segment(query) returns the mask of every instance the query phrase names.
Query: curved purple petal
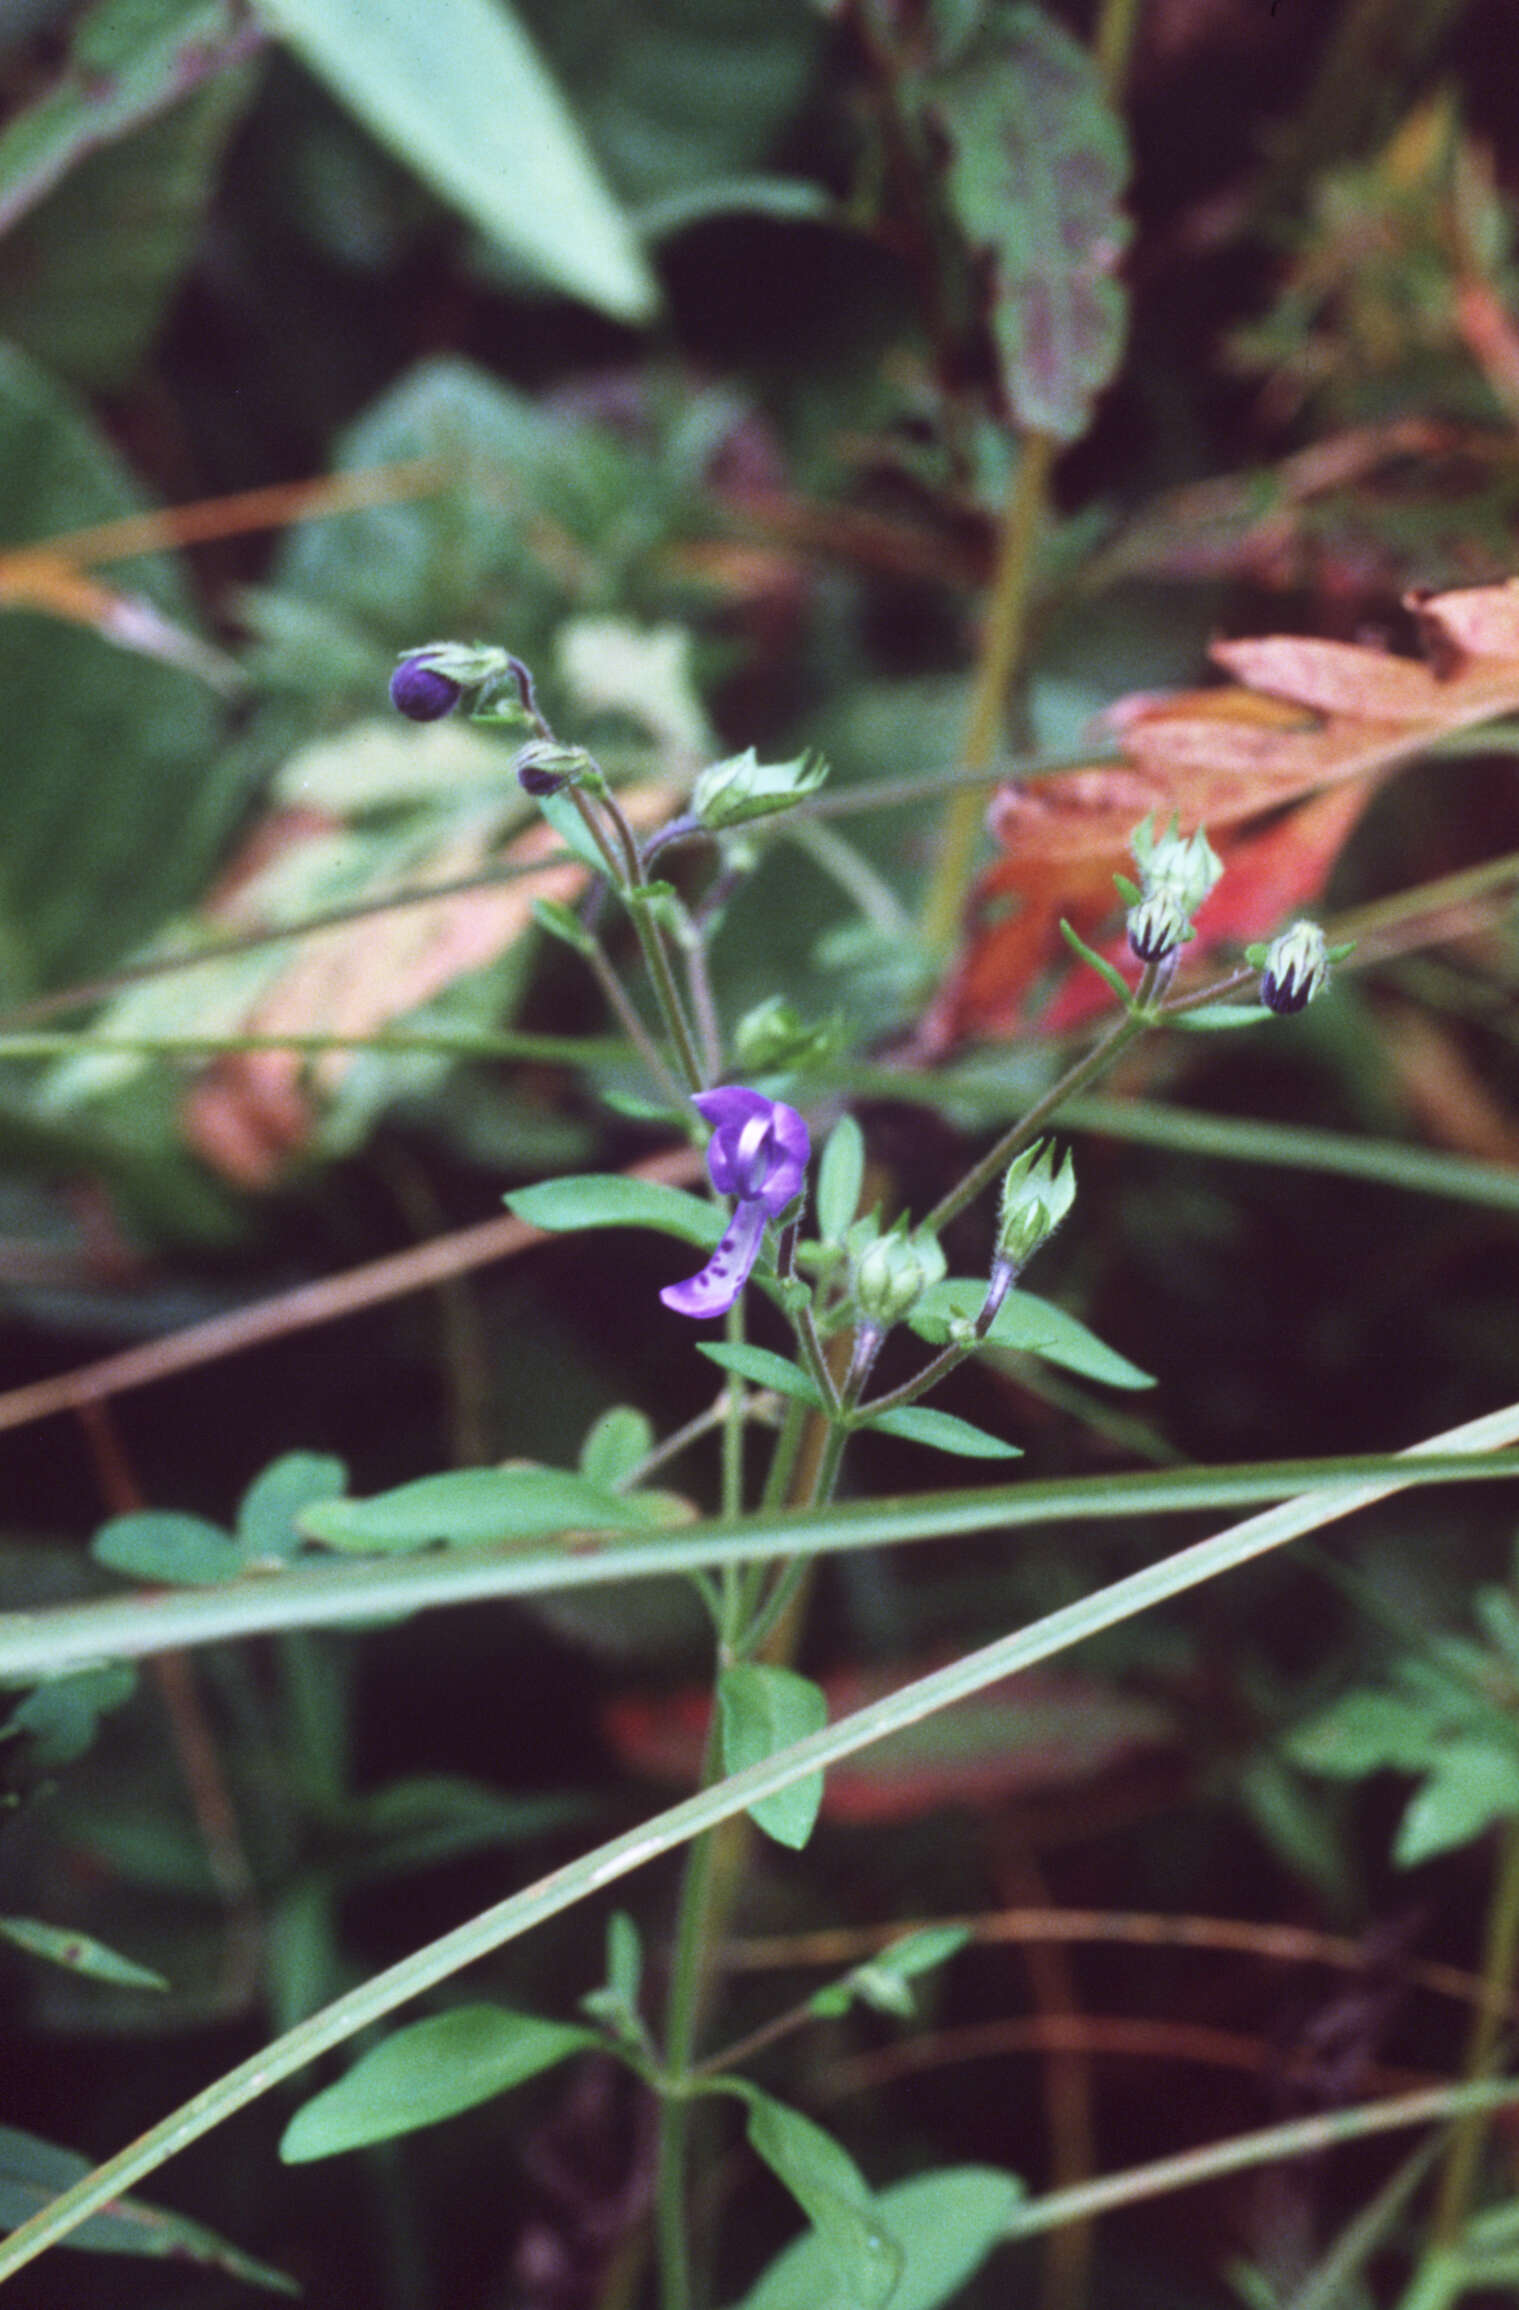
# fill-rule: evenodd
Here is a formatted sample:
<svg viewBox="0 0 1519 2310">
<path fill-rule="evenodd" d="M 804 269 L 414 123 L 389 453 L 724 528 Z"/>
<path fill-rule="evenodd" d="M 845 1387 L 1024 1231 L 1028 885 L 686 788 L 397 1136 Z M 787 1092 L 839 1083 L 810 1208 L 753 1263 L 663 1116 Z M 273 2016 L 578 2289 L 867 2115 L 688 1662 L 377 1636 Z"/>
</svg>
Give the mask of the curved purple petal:
<svg viewBox="0 0 1519 2310">
<path fill-rule="evenodd" d="M 735 1304 L 755 1264 L 769 1215 L 762 1203 L 754 1198 L 741 1202 L 706 1267 L 696 1275 L 660 1291 L 661 1301 L 675 1312 L 700 1320 L 724 1314 Z"/>
<path fill-rule="evenodd" d="M 727 1086 L 694 1096 L 693 1104 L 714 1129 L 707 1151 L 708 1172 L 719 1192 L 744 1200 L 758 1200 L 771 1218 L 778 1215 L 802 1189 L 811 1143 L 805 1122 L 796 1109 L 742 1086 Z"/>
</svg>

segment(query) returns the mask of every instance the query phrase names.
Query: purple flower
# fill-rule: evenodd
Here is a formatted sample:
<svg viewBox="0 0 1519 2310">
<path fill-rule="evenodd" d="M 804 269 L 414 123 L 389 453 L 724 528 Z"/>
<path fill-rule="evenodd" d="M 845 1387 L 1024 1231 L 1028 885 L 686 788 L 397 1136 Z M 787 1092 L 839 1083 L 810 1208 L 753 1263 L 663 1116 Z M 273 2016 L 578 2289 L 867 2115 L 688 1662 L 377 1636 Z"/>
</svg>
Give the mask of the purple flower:
<svg viewBox="0 0 1519 2310">
<path fill-rule="evenodd" d="M 735 1303 L 756 1262 L 765 1228 L 802 1190 L 811 1149 L 807 1126 L 797 1110 L 744 1087 L 732 1086 L 696 1095 L 691 1102 L 714 1129 L 707 1151 L 708 1173 L 719 1192 L 737 1199 L 732 1219 L 706 1267 L 699 1274 L 661 1291 L 662 1302 L 676 1312 L 698 1319 L 725 1314 Z"/>
</svg>

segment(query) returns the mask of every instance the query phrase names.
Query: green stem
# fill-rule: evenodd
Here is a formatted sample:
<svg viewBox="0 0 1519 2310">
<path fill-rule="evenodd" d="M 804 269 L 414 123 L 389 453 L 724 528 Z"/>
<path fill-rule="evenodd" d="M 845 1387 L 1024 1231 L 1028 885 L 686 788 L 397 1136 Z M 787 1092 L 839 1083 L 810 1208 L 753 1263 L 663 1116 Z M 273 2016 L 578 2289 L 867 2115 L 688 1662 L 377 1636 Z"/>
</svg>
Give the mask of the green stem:
<svg viewBox="0 0 1519 2310">
<path fill-rule="evenodd" d="M 1096 1079 L 1154 1022 L 1150 1008 L 1160 964 L 1147 965 L 1128 1012 L 1118 1019 L 1091 1051 L 1048 1090 L 922 1222 L 922 1231 L 934 1235 L 962 1212 L 998 1177 L 1012 1157 L 1029 1143 L 1066 1101 Z"/>
<path fill-rule="evenodd" d="M 1474 2017 L 1464 2066 L 1467 2079 L 1475 2081 L 1493 2069 L 1499 2048 L 1519 1946 L 1519 1821 L 1509 1820 L 1502 1827 L 1497 1875 L 1487 1915 L 1482 1998 Z M 1433 2240 L 1437 2248 L 1454 2249 L 1462 2238 L 1471 2208 L 1482 2150 L 1489 2128 L 1486 2114 L 1478 2111 L 1466 2119 L 1456 2132 L 1441 2179 L 1433 2223 Z"/>
<path fill-rule="evenodd" d="M 707 1969 L 705 1964 L 716 1885 L 717 1830 L 698 1835 L 690 1845 L 683 1873 L 672 1960 L 665 2033 L 655 2193 L 655 2222 L 663 2310 L 689 2310 L 692 2296 L 688 2198 L 686 2181 L 691 2105 L 686 2088 L 691 2077 Z M 722 1774 L 720 1719 L 715 1697 L 700 1777 L 703 1791 Z"/>
<path fill-rule="evenodd" d="M 609 838 L 600 812 L 578 785 L 569 789 L 577 811 L 605 863 L 609 881 L 624 895 L 661 1013 L 674 1044 L 689 1091 L 702 1090 L 706 1080 L 662 937 L 640 901 L 629 895 L 647 887 L 637 843 L 625 818 L 609 797 L 602 804 L 617 834 L 616 844 Z"/>
<path fill-rule="evenodd" d="M 1001 528 L 998 555 L 959 766 L 977 773 L 993 762 L 1000 740 L 1007 693 L 1024 646 L 1027 612 L 1038 540 L 1045 521 L 1049 484 L 1059 446 L 1050 435 L 1034 432 L 1023 438 Z M 956 936 L 981 826 L 982 807 L 979 795 L 972 790 L 956 793 L 945 814 L 934 870 L 921 915 L 921 936 L 930 953 L 946 952 Z"/>
</svg>

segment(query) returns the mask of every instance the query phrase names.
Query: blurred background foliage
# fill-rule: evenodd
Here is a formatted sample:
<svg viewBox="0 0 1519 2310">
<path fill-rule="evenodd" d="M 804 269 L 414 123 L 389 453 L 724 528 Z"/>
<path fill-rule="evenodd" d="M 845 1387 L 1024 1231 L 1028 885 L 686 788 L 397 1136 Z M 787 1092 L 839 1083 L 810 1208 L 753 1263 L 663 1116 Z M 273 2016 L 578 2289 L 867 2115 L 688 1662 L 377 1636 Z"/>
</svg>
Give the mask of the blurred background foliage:
<svg viewBox="0 0 1519 2310">
<path fill-rule="evenodd" d="M 660 1146 L 610 1054 L 457 1060 L 437 1038 L 603 1036 L 595 995 L 500 876 L 536 854 L 508 743 L 384 718 L 395 652 L 442 635 L 505 642 L 533 666 L 555 723 L 663 809 L 702 759 L 823 747 L 844 795 L 877 780 L 912 792 L 764 855 L 715 950 L 732 1011 L 780 991 L 836 1030 L 850 1063 L 885 1062 L 933 992 L 933 965 L 905 934 L 930 871 L 936 785 L 958 762 L 999 520 L 1034 431 L 1057 445 L 1008 749 L 1077 750 L 1115 698 L 1201 680 L 1210 636 L 1284 629 L 1411 647 L 1408 591 L 1495 582 L 1519 569 L 1519 44 L 1501 0 L 1141 0 L 1118 104 L 1073 62 L 1095 27 L 1084 6 L 931 0 L 9 0 L 0 37 L 0 1030 L 38 1039 L 0 1071 L 0 1385 L 13 1388 L 491 1216 L 503 1186 L 566 1167 L 613 1168 Z M 1376 1996 L 1330 1971 L 1119 1945 L 1028 1957 L 987 1935 L 931 1993 L 925 2062 L 899 2077 L 883 2021 L 836 2021 L 787 2060 L 881 2181 L 952 2153 L 1059 2182 L 1401 2078 L 1454 2074 L 1464 2026 L 1409 1985 L 1412 1950 L 1478 1963 L 1490 1825 L 1517 1812 L 1509 1511 L 1473 1492 L 1389 1508 L 1309 1560 L 1271 1562 L 1084 1653 L 1066 1678 L 838 1797 L 803 1863 L 760 1854 L 739 1926 L 750 1935 L 1059 1904 L 1298 1921 L 1367 1938 Z M 96 1934 L 171 1982 L 149 1993 L 0 1945 L 12 2123 L 100 2154 L 257 2040 L 695 1769 L 678 1693 L 702 1669 L 700 1617 L 683 1592 L 645 1590 L 171 1661 L 11 1727 L 4 1905 Z M 1397 1447 L 1513 1392 L 1513 1203 L 1242 1161 L 1082 1132 L 1080 1209 L 1038 1281 L 1160 1382 L 1121 1399 L 1014 1357 L 954 1400 L 1022 1437 L 1032 1473 Z M 524 1454 L 569 1465 L 609 1402 L 677 1426 L 711 1380 L 656 1308 L 669 1248 L 633 1235 L 563 1243 L 185 1372 L 78 1419 L 6 1417 L 0 1601 L 53 1602 L 106 1584 L 82 1543 L 108 1513 L 149 1503 L 231 1527 L 269 1462 L 339 1455 L 362 1491 L 452 1462 Z M 331 2300 L 559 2310 L 605 2301 L 648 2145 L 640 2114 L 591 2072 L 348 2167 L 278 2172 L 275 2112 L 255 2110 L 175 2168 L 170 2195 Z M 1502 889 L 1267 1035 L 1168 1038 L 1116 1087 L 1131 1100 L 1386 1138 L 1510 1171 L 1516 1160 L 1513 920 Z M 1049 2305 L 1280 2303 L 1387 2166 L 1369 2154 L 1134 2212 L 1044 2271 Z M 1150 1530 L 846 1560 L 820 1581 L 805 1650 L 816 1673 L 880 1676 L 1048 1609 L 1159 1545 Z M 1513 754 L 1501 738 L 1391 781 L 1334 869 L 1332 906 L 1361 905 L 1519 849 Z M 938 1091 L 871 1069 L 862 1109 L 883 1192 L 923 1209 L 973 1136 L 1051 1078 L 1039 1037 L 947 1059 Z M 68 2255 L 12 2282 L 17 2304 L 220 2304 L 233 2278 Z M 563 2012 L 598 1978 L 604 1916 L 586 1914 L 497 1969 L 510 2001 Z M 730 2294 L 786 2233 L 782 2206 L 718 2169 Z M 1032 2007 L 1078 2048 L 971 2062 L 957 2030 Z M 254 1034 L 349 1038 L 352 1051 L 165 1056 L 152 1045 Z M 1472 1726 L 1448 1678 L 1485 1693 L 1486 1799 L 1436 1764 Z M 921 1486 L 923 1457 L 882 1439 L 855 1471 L 873 1489 Z M 734 1977 L 735 2030 L 759 2025 L 783 1993 L 761 1969 Z M 1447 1683 L 1388 1726 L 1434 1630 Z M 461 908 L 382 910 L 387 893 L 474 884 Z M 1113 2051 L 1081 2014 L 1148 2023 L 1143 2051 Z M 1031 2248 L 964 2299 L 1036 2283 Z M 960 1265 L 985 1263 L 986 1215 L 961 1222 Z M 695 1455 L 680 1480 L 706 1506 L 714 1468 Z M 1034 359 L 1053 311 L 1062 367 Z"/>
</svg>

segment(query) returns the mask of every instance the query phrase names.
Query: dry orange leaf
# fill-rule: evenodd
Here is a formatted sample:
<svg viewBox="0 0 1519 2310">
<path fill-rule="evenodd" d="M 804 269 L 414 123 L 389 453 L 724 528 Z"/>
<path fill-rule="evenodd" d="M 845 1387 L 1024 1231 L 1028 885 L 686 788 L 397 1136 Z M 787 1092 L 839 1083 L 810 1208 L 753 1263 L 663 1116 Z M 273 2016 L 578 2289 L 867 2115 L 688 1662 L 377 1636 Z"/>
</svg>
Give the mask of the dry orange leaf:
<svg viewBox="0 0 1519 2310">
<path fill-rule="evenodd" d="M 1216 643 L 1209 654 L 1235 679 L 1228 687 L 1121 701 L 1108 717 L 1123 746 L 1123 764 L 1072 770 L 999 792 L 988 813 L 991 832 L 1008 855 L 985 873 L 972 896 L 966 947 L 925 1026 L 924 1041 L 938 1050 L 969 1034 L 1008 1035 L 1031 1019 L 1048 1028 L 1070 1026 L 1108 999 L 1091 975 L 1040 1003 L 1035 991 L 1065 954 L 1058 927 L 1062 915 L 1089 940 L 1117 911 L 1111 876 L 1127 866 L 1132 829 L 1148 814 L 1164 825 L 1175 815 L 1185 833 L 1204 826 L 1227 866 L 1223 881 L 1199 915 L 1191 961 L 1226 939 L 1244 942 L 1267 934 L 1321 893 L 1345 840 L 1381 779 L 1443 737 L 1519 708 L 1519 580 L 1411 600 L 1427 654 L 1421 661 L 1365 646 L 1286 635 Z"/>
<path fill-rule="evenodd" d="M 491 963 L 527 931 L 538 900 L 573 901 L 585 884 L 586 868 L 566 861 L 506 883 L 491 883 L 304 934 L 286 970 L 254 1000 L 236 1031 L 255 1037 L 351 1036 L 358 1047 L 462 977 Z M 218 1062 L 189 1092 L 181 1110 L 185 1135 L 206 1162 L 246 1189 L 267 1186 L 309 1139 L 314 1121 L 312 1094 L 331 1090 L 354 1059 L 352 1051 L 334 1050 L 314 1058 L 294 1049 L 237 1053 Z M 428 861 L 427 881 L 454 882 L 497 862 L 527 865 L 563 850 L 555 830 L 540 820 L 501 850 L 478 831 L 440 846 Z M 668 817 L 678 797 L 670 784 L 648 782 L 619 792 L 620 807 L 640 832 Z M 326 822 L 313 818 L 312 832 L 322 832 Z"/>
</svg>

